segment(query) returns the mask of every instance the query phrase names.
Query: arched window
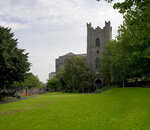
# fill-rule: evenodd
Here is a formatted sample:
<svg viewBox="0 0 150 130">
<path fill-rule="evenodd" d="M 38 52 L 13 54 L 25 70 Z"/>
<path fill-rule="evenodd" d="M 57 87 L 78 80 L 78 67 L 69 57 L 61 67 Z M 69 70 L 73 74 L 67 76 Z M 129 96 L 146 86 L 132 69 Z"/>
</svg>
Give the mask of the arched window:
<svg viewBox="0 0 150 130">
<path fill-rule="evenodd" d="M 98 37 L 96 40 L 96 46 L 99 47 L 100 45 L 100 39 Z"/>
<path fill-rule="evenodd" d="M 100 60 L 99 58 L 96 58 L 96 69 L 99 68 Z"/>
</svg>

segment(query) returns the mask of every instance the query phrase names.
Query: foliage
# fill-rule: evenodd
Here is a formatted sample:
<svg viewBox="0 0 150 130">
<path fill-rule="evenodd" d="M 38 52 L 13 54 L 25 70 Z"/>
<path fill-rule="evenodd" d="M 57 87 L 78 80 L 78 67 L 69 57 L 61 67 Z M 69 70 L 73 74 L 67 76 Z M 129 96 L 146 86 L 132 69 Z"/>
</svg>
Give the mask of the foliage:
<svg viewBox="0 0 150 130">
<path fill-rule="evenodd" d="M 123 14 L 130 13 L 133 11 L 137 11 L 138 8 L 139 12 L 136 12 L 139 13 L 141 9 L 144 9 L 143 6 L 145 7 L 145 4 L 148 8 L 149 5 L 147 4 L 150 4 L 150 1 L 148 0 L 123 0 L 125 1 L 114 3 L 113 9 L 114 8 L 115 9 L 119 9 L 119 12 Z M 113 2 L 114 1 L 116 0 L 104 0 L 107 1 L 109 3 Z M 95 0 L 98 1 L 102 1 L 100 0 Z M 139 14 L 135 14 L 137 15 Z"/>
<path fill-rule="evenodd" d="M 46 85 L 47 88 L 55 91 L 59 90 L 59 80 L 55 77 L 50 79 L 49 79 L 47 83 L 47 87 Z"/>
<path fill-rule="evenodd" d="M 150 106 L 150 88 L 116 88 L 99 94 L 68 94 L 62 93 L 54 95 L 50 93 L 46 95 L 39 96 L 35 98 L 27 99 L 22 101 L 4 104 L 0 104 L 0 129 L 3 130 L 35 130 L 33 129 L 42 130 L 59 130 L 57 129 L 64 130 L 129 130 L 133 129 L 134 130 L 149 130 L 150 114 L 149 110 Z"/>
<path fill-rule="evenodd" d="M 26 50 L 22 49 L 20 49 L 17 47 L 18 41 L 17 43 L 17 39 L 14 38 L 14 33 L 11 33 L 11 29 L 9 28 L 5 28 L 0 26 L 0 89 L 6 88 L 7 90 L 9 87 L 13 87 L 10 85 L 15 81 L 20 81 L 24 80 L 25 77 L 27 72 L 29 71 L 30 63 L 28 61 L 28 53 L 23 52 Z"/>
<path fill-rule="evenodd" d="M 0 95 L 0 101 L 6 96 L 2 94 L 1 94 Z"/>
<path fill-rule="evenodd" d="M 58 71 L 55 77 L 58 79 L 59 83 L 58 81 L 57 84 L 58 90 L 64 90 L 65 86 L 66 86 L 64 78 L 64 74 L 65 72 L 63 67 L 59 72 Z"/>
<path fill-rule="evenodd" d="M 63 73 L 65 85 L 63 89 L 64 90 L 67 92 L 84 92 L 88 90 L 89 90 L 89 88 L 91 80 L 91 76 L 88 66 L 85 61 L 84 61 L 82 57 L 74 56 L 72 57 L 71 57 L 65 65 L 64 68 L 64 73 Z"/>
<path fill-rule="evenodd" d="M 55 78 L 48 81 L 48 84 L 50 88 L 56 88 L 57 86 L 57 90 L 61 90 L 65 92 L 85 92 L 90 90 L 91 76 L 91 74 L 89 70 L 88 66 L 82 57 L 76 56 L 72 56 L 74 57 L 69 58 L 67 62 L 63 68 L 57 73 Z"/>
<path fill-rule="evenodd" d="M 26 76 L 24 81 L 20 82 L 14 82 L 14 86 L 17 87 L 21 86 L 27 88 L 38 88 L 42 87 L 42 83 L 39 79 L 38 76 L 33 75 L 32 73 L 28 73 Z"/>
<path fill-rule="evenodd" d="M 111 42 L 108 46 L 107 44 L 106 50 L 103 55 L 104 55 L 104 58 L 102 59 L 101 68 L 103 74 L 108 82 L 111 80 L 111 81 L 118 82 L 123 82 L 123 87 L 125 82 L 129 79 L 133 78 L 134 79 L 138 78 L 143 79 L 148 79 L 150 76 L 150 36 L 149 32 L 150 28 L 150 1 L 148 0 L 125 0 L 124 2 L 120 3 L 115 3 L 113 7 L 120 10 L 118 11 L 124 15 L 124 19 L 123 24 L 119 27 L 118 34 L 116 42 Z M 105 63 L 109 66 L 108 68 L 104 67 Z M 114 1 L 112 0 L 105 0 L 108 2 Z"/>
<path fill-rule="evenodd" d="M 113 81 L 112 72 L 112 57 L 114 54 L 115 45 L 116 41 L 112 41 L 108 43 L 105 47 L 105 51 L 103 53 L 103 58 L 101 58 L 100 67 L 100 71 L 105 80 L 106 83 L 109 84 Z"/>
<path fill-rule="evenodd" d="M 113 82 L 123 82 L 123 86 L 124 86 L 124 82 L 131 76 L 131 72 L 133 72 L 129 69 L 131 69 L 129 60 L 130 54 L 129 52 L 128 54 L 128 50 L 126 46 L 126 43 L 123 43 L 123 44 L 118 41 L 111 41 L 111 42 L 107 44 L 105 48 L 105 52 L 103 54 L 103 58 L 100 60 L 102 61 L 100 65 L 100 70 L 105 79 L 108 83 Z"/>
</svg>

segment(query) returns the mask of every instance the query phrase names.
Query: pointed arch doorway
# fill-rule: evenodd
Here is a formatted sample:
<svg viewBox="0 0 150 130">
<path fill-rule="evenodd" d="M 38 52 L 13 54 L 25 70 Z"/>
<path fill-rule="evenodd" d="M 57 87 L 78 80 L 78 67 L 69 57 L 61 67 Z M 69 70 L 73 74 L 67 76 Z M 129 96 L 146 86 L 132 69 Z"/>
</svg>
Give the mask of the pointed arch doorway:
<svg viewBox="0 0 150 130">
<path fill-rule="evenodd" d="M 95 85 L 97 89 L 103 88 L 102 87 L 102 81 L 100 79 L 96 79 L 95 81 Z"/>
</svg>

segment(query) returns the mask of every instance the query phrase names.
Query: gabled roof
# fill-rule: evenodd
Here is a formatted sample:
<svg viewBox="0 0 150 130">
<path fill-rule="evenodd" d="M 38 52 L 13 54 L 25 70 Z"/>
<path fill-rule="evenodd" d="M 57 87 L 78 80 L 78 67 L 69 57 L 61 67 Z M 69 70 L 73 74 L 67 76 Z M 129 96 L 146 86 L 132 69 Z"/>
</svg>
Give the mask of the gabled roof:
<svg viewBox="0 0 150 130">
<path fill-rule="evenodd" d="M 77 54 L 77 56 L 87 57 L 86 56 L 88 55 L 86 54 Z"/>
<path fill-rule="evenodd" d="M 60 57 L 68 56 L 72 56 L 75 55 L 75 54 L 71 52 L 69 53 L 68 53 Z"/>
<path fill-rule="evenodd" d="M 75 55 L 74 53 L 70 52 L 71 53 L 68 53 L 64 56 L 68 56 Z"/>
</svg>

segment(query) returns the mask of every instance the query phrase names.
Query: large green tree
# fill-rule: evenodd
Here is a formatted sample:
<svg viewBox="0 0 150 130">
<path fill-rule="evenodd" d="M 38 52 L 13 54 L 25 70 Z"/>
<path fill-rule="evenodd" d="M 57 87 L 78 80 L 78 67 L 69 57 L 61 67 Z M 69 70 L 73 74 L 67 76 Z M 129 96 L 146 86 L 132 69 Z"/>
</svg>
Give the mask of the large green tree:
<svg viewBox="0 0 150 130">
<path fill-rule="evenodd" d="M 130 68 L 129 59 L 129 55 L 128 51 L 124 51 L 126 50 L 125 47 L 126 44 L 122 44 L 117 41 L 114 40 L 110 42 L 105 46 L 105 51 L 103 53 L 103 58 L 101 59 L 100 68 L 101 73 L 103 76 L 105 80 L 108 84 L 114 82 L 121 82 L 123 83 L 123 87 L 125 86 L 125 82 L 130 76 Z"/>
<path fill-rule="evenodd" d="M 35 75 L 31 73 L 27 74 L 27 75 L 24 81 L 21 82 L 21 85 L 26 88 L 38 88 L 42 87 L 42 83 L 39 79 L 38 76 Z"/>
<path fill-rule="evenodd" d="M 112 84 L 113 79 L 112 72 L 112 65 L 113 67 L 112 59 L 113 55 L 114 57 L 115 49 L 115 45 L 116 41 L 112 41 L 108 43 L 105 47 L 105 51 L 103 53 L 103 58 L 101 58 L 100 67 L 100 71 L 102 75 L 105 80 L 105 81 L 107 84 L 108 86 L 111 82 Z"/>
<path fill-rule="evenodd" d="M 53 91 L 57 91 L 60 90 L 60 82 L 58 78 L 54 77 L 54 78 L 49 79 L 47 83 L 46 88 L 47 88 Z"/>
<path fill-rule="evenodd" d="M 89 70 L 88 66 L 82 57 L 76 56 L 72 56 L 74 57 L 71 57 L 65 65 L 64 67 L 64 71 L 63 76 L 64 76 L 63 80 L 65 85 L 63 89 L 64 90 L 68 92 L 74 92 L 78 91 L 79 92 L 83 92 L 88 91 L 90 86 L 91 80 L 91 74 Z"/>
<path fill-rule="evenodd" d="M 115 3 L 114 6 L 115 9 L 119 9 L 119 12 L 123 14 L 124 19 L 123 24 L 119 27 L 116 45 L 115 48 L 115 54 L 111 59 L 113 67 L 112 70 L 113 79 L 117 79 L 117 81 L 119 77 L 125 77 L 121 79 L 133 78 L 141 78 L 149 77 L 150 75 L 150 31 L 149 33 L 150 27 L 150 1 L 148 0 L 123 0 L 125 1 L 119 3 Z M 112 2 L 114 0 L 105 0 L 108 2 Z M 118 71 L 116 74 L 116 71 L 118 67 Z"/>
<path fill-rule="evenodd" d="M 11 84 L 15 81 L 20 81 L 24 80 L 25 77 L 30 68 L 30 63 L 28 61 L 28 54 L 27 52 L 26 54 L 24 49 L 19 49 L 17 45 L 18 44 L 17 39 L 14 38 L 14 33 L 11 33 L 11 29 L 9 28 L 5 28 L 0 26 L 0 89 L 4 89 L 5 88 L 7 89 L 13 85 Z"/>
<path fill-rule="evenodd" d="M 59 73 L 58 71 L 55 77 L 57 80 L 56 79 L 57 85 L 57 90 L 64 90 L 65 86 L 66 86 L 64 76 L 65 72 L 63 67 L 60 71 L 59 69 Z M 60 82 L 57 82 L 58 81 Z"/>
</svg>

